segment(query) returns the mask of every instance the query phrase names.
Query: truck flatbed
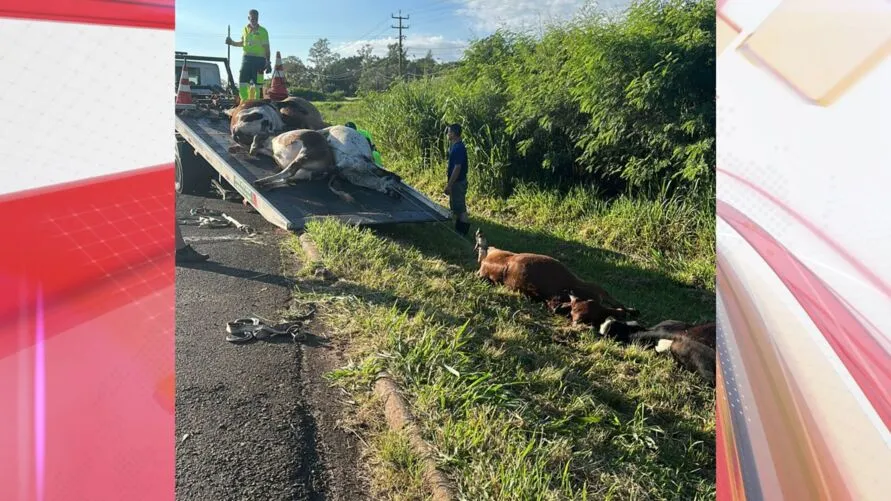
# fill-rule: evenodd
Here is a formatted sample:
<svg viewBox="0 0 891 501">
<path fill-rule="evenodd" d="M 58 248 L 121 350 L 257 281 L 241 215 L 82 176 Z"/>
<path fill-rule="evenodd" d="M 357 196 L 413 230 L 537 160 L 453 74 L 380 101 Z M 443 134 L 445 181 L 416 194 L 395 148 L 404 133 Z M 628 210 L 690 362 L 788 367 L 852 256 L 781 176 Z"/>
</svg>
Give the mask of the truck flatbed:
<svg viewBox="0 0 891 501">
<path fill-rule="evenodd" d="M 285 187 L 259 191 L 252 186 L 253 180 L 276 173 L 277 169 L 272 159 L 265 157 L 251 157 L 244 153 L 231 154 L 228 150 L 233 143 L 228 129 L 229 121 L 225 115 L 218 117 L 183 114 L 176 117 L 176 132 L 236 190 L 268 220 L 274 225 L 290 231 L 302 230 L 308 220 L 319 218 L 334 218 L 351 224 L 370 225 L 448 221 L 449 213 L 409 186 L 404 184 L 401 189 L 403 197 L 398 200 L 368 189 L 345 183 L 341 187 L 355 198 L 355 203 L 346 203 L 328 189 L 327 180 L 301 181 Z"/>
</svg>

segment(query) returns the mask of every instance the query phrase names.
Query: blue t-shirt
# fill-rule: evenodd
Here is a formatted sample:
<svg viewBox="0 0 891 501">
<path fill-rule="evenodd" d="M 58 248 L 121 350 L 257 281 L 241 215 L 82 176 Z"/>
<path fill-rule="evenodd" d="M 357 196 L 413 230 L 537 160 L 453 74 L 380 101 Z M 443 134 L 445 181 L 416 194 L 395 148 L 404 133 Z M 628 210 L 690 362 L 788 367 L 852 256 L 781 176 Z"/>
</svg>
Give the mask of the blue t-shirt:
<svg viewBox="0 0 891 501">
<path fill-rule="evenodd" d="M 461 169 L 457 181 L 466 181 L 468 168 L 467 161 L 467 153 L 463 141 L 459 141 L 450 146 L 448 158 L 448 167 L 447 178 L 451 179 L 452 174 L 456 165 L 460 165 Z"/>
</svg>

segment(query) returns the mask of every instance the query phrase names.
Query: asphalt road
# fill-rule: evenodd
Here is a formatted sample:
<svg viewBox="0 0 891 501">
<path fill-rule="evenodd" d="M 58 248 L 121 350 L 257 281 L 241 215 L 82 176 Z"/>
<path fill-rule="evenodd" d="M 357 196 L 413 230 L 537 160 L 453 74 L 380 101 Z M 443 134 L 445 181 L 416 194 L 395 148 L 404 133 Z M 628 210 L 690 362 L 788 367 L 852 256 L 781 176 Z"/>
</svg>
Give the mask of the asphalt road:
<svg viewBox="0 0 891 501">
<path fill-rule="evenodd" d="M 241 205 L 210 198 L 178 196 L 177 218 L 188 218 L 191 207 L 224 210 L 240 222 L 252 226 L 259 234 L 252 238 L 234 228 L 208 229 L 181 225 L 185 240 L 198 250 L 211 256 L 207 263 L 177 266 L 176 357 L 176 496 L 178 500 L 363 500 L 365 489 L 358 450 L 352 435 L 337 427 L 338 408 L 336 393 L 324 383 L 321 374 L 336 364 L 336 350 L 309 343 L 295 343 L 285 335 L 279 342 L 259 341 L 242 345 L 225 342 L 225 324 L 237 318 L 256 315 L 277 322 L 290 303 L 293 281 L 283 271 L 292 259 L 283 259 L 279 244 L 287 235 Z"/>
</svg>

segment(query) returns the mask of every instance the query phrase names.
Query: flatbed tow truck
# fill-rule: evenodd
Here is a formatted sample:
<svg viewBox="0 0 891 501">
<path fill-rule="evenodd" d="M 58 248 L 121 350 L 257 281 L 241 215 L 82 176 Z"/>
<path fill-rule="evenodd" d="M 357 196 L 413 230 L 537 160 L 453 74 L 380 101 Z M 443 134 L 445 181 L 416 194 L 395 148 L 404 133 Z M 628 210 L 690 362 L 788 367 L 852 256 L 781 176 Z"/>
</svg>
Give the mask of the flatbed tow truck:
<svg viewBox="0 0 891 501">
<path fill-rule="evenodd" d="M 326 180 L 300 181 L 289 186 L 265 191 L 255 189 L 252 184 L 254 180 L 275 173 L 277 169 L 272 159 L 264 157 L 251 157 L 243 153 L 233 154 L 228 151 L 233 142 L 229 130 L 229 117 L 221 111 L 234 106 L 235 85 L 228 58 L 191 55 L 177 51 L 177 83 L 183 62 L 189 65 L 190 77 L 193 63 L 202 69 L 192 82 L 194 108 L 177 114 L 175 121 L 176 151 L 175 160 L 177 193 L 206 194 L 213 187 L 226 199 L 239 198 L 253 206 L 271 224 L 288 231 L 301 231 L 308 221 L 319 218 L 334 218 L 350 224 L 369 225 L 447 221 L 450 213 L 407 184 L 401 186 L 401 199 L 395 199 L 381 193 L 348 184 L 344 187 L 355 199 L 354 203 L 344 202 L 328 189 Z M 228 89 L 223 89 L 219 81 L 219 68 L 216 69 L 216 82 L 202 86 L 201 78 L 212 80 L 214 63 L 223 65 L 228 75 Z"/>
</svg>

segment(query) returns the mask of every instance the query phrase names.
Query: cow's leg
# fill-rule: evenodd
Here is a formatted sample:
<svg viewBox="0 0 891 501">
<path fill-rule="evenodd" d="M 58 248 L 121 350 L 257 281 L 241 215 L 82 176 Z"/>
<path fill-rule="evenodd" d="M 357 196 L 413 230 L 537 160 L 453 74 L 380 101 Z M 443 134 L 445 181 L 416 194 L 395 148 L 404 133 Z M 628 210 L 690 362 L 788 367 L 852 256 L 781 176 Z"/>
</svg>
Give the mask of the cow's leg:
<svg viewBox="0 0 891 501">
<path fill-rule="evenodd" d="M 263 138 L 259 134 L 253 137 L 252 143 L 249 150 L 249 156 L 255 156 L 258 150 L 262 148 L 263 144 Z"/>
<path fill-rule="evenodd" d="M 312 180 L 314 175 L 318 173 L 318 162 L 310 159 L 306 148 L 299 152 L 294 160 L 284 169 L 279 173 L 254 181 L 254 187 L 262 187 L 279 182 L 291 180 L 306 181 Z"/>
<path fill-rule="evenodd" d="M 328 185 L 329 190 L 340 198 L 345 202 L 350 203 L 355 203 L 355 199 L 350 195 L 344 191 L 338 189 L 334 187 L 335 182 L 340 178 L 336 173 L 331 173 L 329 180 Z"/>
<path fill-rule="evenodd" d="M 340 171 L 340 175 L 352 184 L 358 186 L 366 188 L 389 195 L 393 187 L 393 180 L 388 177 L 379 177 L 375 172 L 365 169 L 345 168 Z"/>
<path fill-rule="evenodd" d="M 314 179 L 315 172 L 311 170 L 304 169 L 300 168 L 291 178 L 291 180 L 298 181 L 310 181 Z"/>
<path fill-rule="evenodd" d="M 300 162 L 303 152 L 301 152 L 293 162 L 280 172 L 276 174 L 255 180 L 252 184 L 258 188 L 262 188 L 278 182 L 287 181 L 300 171 Z"/>
<path fill-rule="evenodd" d="M 374 173 L 364 169 L 341 169 L 340 175 L 350 183 L 371 190 L 378 191 L 382 193 L 386 193 L 385 179 L 381 177 L 377 177 Z"/>
<path fill-rule="evenodd" d="M 260 155 L 266 156 L 272 158 L 274 158 L 274 152 L 269 148 L 265 146 L 263 146 L 255 148 L 252 154 L 255 156 Z"/>
</svg>

